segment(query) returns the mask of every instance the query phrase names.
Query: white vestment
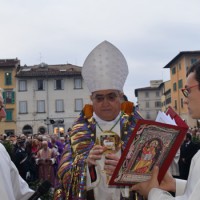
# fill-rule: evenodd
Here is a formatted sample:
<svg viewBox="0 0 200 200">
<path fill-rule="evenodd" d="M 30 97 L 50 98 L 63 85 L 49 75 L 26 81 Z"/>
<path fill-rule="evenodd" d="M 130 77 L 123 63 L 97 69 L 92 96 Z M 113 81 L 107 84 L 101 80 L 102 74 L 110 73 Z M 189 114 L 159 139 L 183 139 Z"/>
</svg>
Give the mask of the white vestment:
<svg viewBox="0 0 200 200">
<path fill-rule="evenodd" d="M 27 183 L 23 180 L 19 174 L 17 169 L 11 160 L 6 150 L 2 144 L 0 144 L 0 199 L 5 200 L 26 200 L 31 197 L 31 195 L 35 192 L 29 188 Z"/>
<path fill-rule="evenodd" d="M 198 151 L 194 157 L 193 157 L 190 168 L 189 176 L 187 181 L 178 179 L 176 181 L 176 197 L 172 197 L 168 192 L 155 188 L 151 189 L 151 190 L 148 196 L 148 200 L 199 200 L 200 198 L 200 151 Z"/>
<path fill-rule="evenodd" d="M 107 177 L 104 171 L 105 155 L 103 155 L 101 160 L 95 161 L 97 162 L 97 166 L 95 167 L 97 175 L 97 179 L 95 182 L 91 183 L 90 178 L 87 178 L 87 189 L 93 189 L 94 191 L 95 200 L 120 200 L 120 196 L 122 195 L 124 197 L 129 197 L 129 189 L 128 187 L 124 188 L 114 187 L 108 186 L 107 179 Z M 94 116 L 95 119 L 103 130 L 109 130 L 114 124 L 115 126 L 112 131 L 113 131 L 119 135 L 121 138 L 120 133 L 120 122 L 116 123 L 117 122 L 119 118 L 121 113 L 116 117 L 116 119 L 112 121 L 107 121 L 101 120 L 95 113 Z M 96 137 L 98 137 L 100 141 L 100 134 L 103 132 L 98 128 L 98 126 L 97 125 L 96 128 Z M 119 151 L 115 154 L 118 155 L 120 158 L 121 154 L 121 151 Z M 88 169 L 87 170 L 87 177 L 90 177 Z"/>
</svg>

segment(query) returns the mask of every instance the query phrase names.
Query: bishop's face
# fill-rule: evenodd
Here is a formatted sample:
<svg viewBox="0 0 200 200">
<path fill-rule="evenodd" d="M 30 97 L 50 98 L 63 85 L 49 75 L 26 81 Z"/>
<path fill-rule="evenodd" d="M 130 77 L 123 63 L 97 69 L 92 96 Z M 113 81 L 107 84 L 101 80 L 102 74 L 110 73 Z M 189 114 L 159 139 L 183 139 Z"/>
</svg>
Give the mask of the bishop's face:
<svg viewBox="0 0 200 200">
<path fill-rule="evenodd" d="M 121 101 L 122 95 L 119 91 L 115 90 L 102 90 L 98 91 L 92 92 L 91 99 L 93 103 L 93 109 L 97 116 L 103 120 L 108 121 L 114 120 L 118 115 L 121 109 Z"/>
</svg>

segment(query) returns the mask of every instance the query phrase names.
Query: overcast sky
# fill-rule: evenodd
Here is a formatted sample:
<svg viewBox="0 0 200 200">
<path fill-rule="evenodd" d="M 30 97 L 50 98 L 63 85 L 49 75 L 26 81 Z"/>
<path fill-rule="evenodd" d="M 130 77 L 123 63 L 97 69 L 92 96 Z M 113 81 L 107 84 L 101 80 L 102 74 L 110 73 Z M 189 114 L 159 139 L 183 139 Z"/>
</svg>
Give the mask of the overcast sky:
<svg viewBox="0 0 200 200">
<path fill-rule="evenodd" d="M 62 64 L 69 63 L 82 66 L 86 57 L 93 48 L 104 40 L 107 40 L 119 48 L 126 58 L 129 66 L 129 74 L 125 85 L 124 90 L 130 100 L 135 101 L 134 93 L 134 89 L 149 86 L 150 80 L 154 80 L 163 79 L 164 81 L 169 80 L 169 69 L 162 69 L 167 63 L 181 51 L 200 50 L 200 0 L 94 0 L 0 0 L 0 59 L 11 58 L 17 58 L 21 60 L 21 65 L 34 65 L 43 62 L 50 64 Z"/>
</svg>

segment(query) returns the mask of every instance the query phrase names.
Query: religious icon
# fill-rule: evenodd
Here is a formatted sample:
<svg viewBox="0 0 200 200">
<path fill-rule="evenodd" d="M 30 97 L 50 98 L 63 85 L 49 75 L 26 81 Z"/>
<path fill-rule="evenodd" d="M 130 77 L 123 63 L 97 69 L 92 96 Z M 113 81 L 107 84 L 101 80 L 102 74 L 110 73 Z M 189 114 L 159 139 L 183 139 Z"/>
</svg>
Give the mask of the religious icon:
<svg viewBox="0 0 200 200">
<path fill-rule="evenodd" d="M 156 165 L 160 168 L 158 179 L 159 183 L 161 181 L 169 166 L 176 152 L 179 147 L 184 136 L 187 131 L 188 127 L 181 121 L 179 126 L 172 125 L 141 119 L 143 120 L 139 120 L 133 132 L 125 149 L 124 150 L 118 163 L 109 182 L 109 185 L 133 185 L 133 184 L 149 180 L 151 176 L 153 167 Z"/>
<path fill-rule="evenodd" d="M 135 163 L 136 163 L 133 169 L 134 172 L 139 173 L 146 173 L 150 172 L 153 167 L 156 160 L 157 155 L 160 154 L 162 148 L 161 144 L 162 142 L 157 138 L 153 138 L 152 140 L 145 142 L 145 143 L 142 148 L 136 159 Z"/>
</svg>

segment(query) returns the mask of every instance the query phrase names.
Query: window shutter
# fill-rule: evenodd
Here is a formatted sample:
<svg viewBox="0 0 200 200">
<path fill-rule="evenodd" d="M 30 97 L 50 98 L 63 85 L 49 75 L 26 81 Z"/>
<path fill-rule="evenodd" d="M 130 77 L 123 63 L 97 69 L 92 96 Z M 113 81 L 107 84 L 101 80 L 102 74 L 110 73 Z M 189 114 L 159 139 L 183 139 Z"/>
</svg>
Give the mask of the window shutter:
<svg viewBox="0 0 200 200">
<path fill-rule="evenodd" d="M 56 87 L 56 80 L 54 80 L 54 90 L 58 89 Z"/>
<path fill-rule="evenodd" d="M 6 112 L 6 119 L 7 121 L 11 121 L 12 119 L 12 111 L 8 110 Z"/>
<path fill-rule="evenodd" d="M 61 88 L 63 91 L 64 87 L 64 80 L 62 78 L 61 83 Z"/>
<path fill-rule="evenodd" d="M 13 90 L 12 95 L 12 104 L 16 103 L 15 102 L 15 92 Z"/>
<path fill-rule="evenodd" d="M 4 92 L 2 93 L 3 97 L 4 103 L 6 103 L 6 93 Z"/>
</svg>

